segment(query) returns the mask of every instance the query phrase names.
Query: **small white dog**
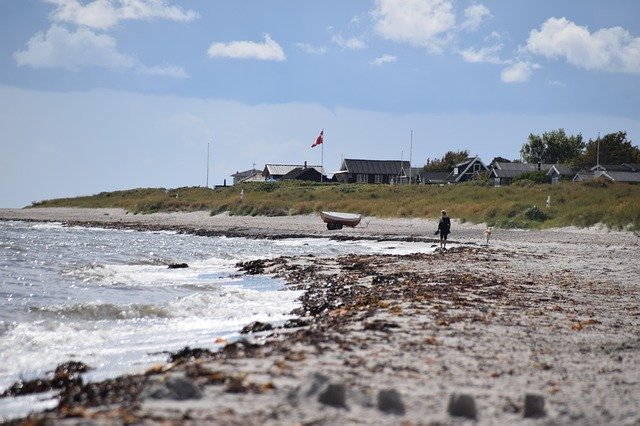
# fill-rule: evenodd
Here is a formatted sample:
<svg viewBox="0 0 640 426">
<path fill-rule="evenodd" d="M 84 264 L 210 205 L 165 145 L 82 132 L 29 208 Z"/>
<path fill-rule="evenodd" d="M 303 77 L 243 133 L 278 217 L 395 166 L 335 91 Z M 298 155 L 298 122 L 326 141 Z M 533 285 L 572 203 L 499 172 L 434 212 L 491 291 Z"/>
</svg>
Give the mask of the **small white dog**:
<svg viewBox="0 0 640 426">
<path fill-rule="evenodd" d="M 488 246 L 489 242 L 492 232 L 492 227 L 487 227 L 483 232 L 486 239 L 486 242 Z"/>
</svg>

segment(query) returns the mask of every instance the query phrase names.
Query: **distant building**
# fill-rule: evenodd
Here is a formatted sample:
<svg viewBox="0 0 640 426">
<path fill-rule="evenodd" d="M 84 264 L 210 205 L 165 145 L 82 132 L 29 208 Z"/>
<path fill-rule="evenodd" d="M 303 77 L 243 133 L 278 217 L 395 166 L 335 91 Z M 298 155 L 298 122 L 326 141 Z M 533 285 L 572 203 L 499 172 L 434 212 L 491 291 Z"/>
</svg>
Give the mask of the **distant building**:
<svg viewBox="0 0 640 426">
<path fill-rule="evenodd" d="M 551 170 L 554 164 L 536 163 L 537 164 L 525 163 L 496 162 L 491 170 L 490 175 L 496 186 L 508 185 L 511 184 L 514 178 L 525 173 L 540 171 L 547 173 Z"/>
<path fill-rule="evenodd" d="M 455 165 L 453 170 L 447 178 L 447 182 L 451 183 L 455 183 L 464 182 L 472 179 L 476 175 L 482 172 L 488 171 L 488 167 L 484 164 L 480 158 L 476 156 L 472 158 L 468 158 L 464 161 Z"/>
<path fill-rule="evenodd" d="M 233 185 L 245 182 L 259 181 L 263 181 L 265 180 L 262 175 L 262 171 L 255 169 L 252 169 L 241 172 L 237 172 L 231 176 L 233 179 Z"/>
<path fill-rule="evenodd" d="M 335 174 L 336 181 L 346 183 L 361 183 L 384 184 L 393 184 L 408 183 L 408 174 L 410 170 L 410 162 L 397 160 L 377 160 L 355 159 L 343 159 L 340 171 Z"/>
<path fill-rule="evenodd" d="M 269 164 L 266 164 L 262 172 L 262 176 L 263 176 L 265 180 L 279 180 L 288 173 L 297 168 L 304 169 L 310 168 L 315 169 L 322 175 L 325 175 L 323 167 L 318 165 L 309 165 L 309 167 L 306 162 L 304 164 L 300 165 Z"/>
<path fill-rule="evenodd" d="M 292 170 L 280 178 L 281 181 L 292 180 L 296 180 L 318 182 L 331 182 L 332 180 L 321 174 L 316 168 L 312 167 L 297 167 Z"/>
</svg>

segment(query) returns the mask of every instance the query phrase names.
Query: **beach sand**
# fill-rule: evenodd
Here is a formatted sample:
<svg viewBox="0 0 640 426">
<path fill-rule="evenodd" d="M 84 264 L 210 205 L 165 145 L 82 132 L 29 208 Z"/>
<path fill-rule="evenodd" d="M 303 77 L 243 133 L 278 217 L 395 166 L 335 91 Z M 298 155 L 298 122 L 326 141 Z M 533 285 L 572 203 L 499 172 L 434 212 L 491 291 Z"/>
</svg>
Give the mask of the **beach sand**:
<svg viewBox="0 0 640 426">
<path fill-rule="evenodd" d="M 480 424 L 640 424 L 640 237 L 631 233 L 592 228 L 533 231 L 494 229 L 489 245 L 485 244 L 484 226 L 454 222 L 448 250 L 432 254 L 390 255 L 351 255 L 335 258 L 289 257 L 250 262 L 240 265 L 241 273 L 273 274 L 284 278 L 292 287 L 305 290 L 298 320 L 270 330 L 250 332 L 243 339 L 227 344 L 219 353 L 186 349 L 142 376 L 130 376 L 94 385 L 70 385 L 63 389 L 60 406 L 50 412 L 32 415 L 27 421 L 132 423 L 217 424 L 462 424 L 473 420 Z M 317 215 L 266 218 L 256 217 L 211 216 L 206 212 L 133 215 L 118 209 L 41 209 L 0 209 L 0 220 L 56 221 L 71 225 L 174 230 L 202 235 L 232 235 L 262 238 L 302 237 L 361 238 L 389 241 L 389 245 L 406 240 L 435 245 L 436 220 L 364 218 L 359 228 L 328 231 Z"/>
</svg>

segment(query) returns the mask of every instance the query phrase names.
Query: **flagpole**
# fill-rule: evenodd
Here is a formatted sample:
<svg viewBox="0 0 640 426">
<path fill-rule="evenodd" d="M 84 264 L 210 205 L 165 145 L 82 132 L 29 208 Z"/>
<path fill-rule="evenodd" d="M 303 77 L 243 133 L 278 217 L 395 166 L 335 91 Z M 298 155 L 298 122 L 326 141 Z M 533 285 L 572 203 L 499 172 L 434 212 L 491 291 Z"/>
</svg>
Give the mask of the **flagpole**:
<svg viewBox="0 0 640 426">
<path fill-rule="evenodd" d="M 321 183 L 323 183 L 323 173 L 324 169 L 323 164 L 323 159 L 324 141 L 324 133 L 323 136 L 323 142 L 321 145 Z"/>
</svg>

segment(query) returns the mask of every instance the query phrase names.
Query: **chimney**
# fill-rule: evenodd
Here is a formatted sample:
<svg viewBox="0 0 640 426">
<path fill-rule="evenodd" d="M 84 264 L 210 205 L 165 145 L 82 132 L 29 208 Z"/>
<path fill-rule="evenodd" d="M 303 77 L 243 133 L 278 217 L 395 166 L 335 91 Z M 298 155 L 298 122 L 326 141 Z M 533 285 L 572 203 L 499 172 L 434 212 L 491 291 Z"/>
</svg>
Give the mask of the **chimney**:
<svg viewBox="0 0 640 426">
<path fill-rule="evenodd" d="M 537 170 L 540 171 L 541 171 L 541 164 L 540 160 L 537 164 Z"/>
<path fill-rule="evenodd" d="M 302 168 L 306 169 L 307 167 L 307 161 L 304 161 L 304 167 Z"/>
</svg>

